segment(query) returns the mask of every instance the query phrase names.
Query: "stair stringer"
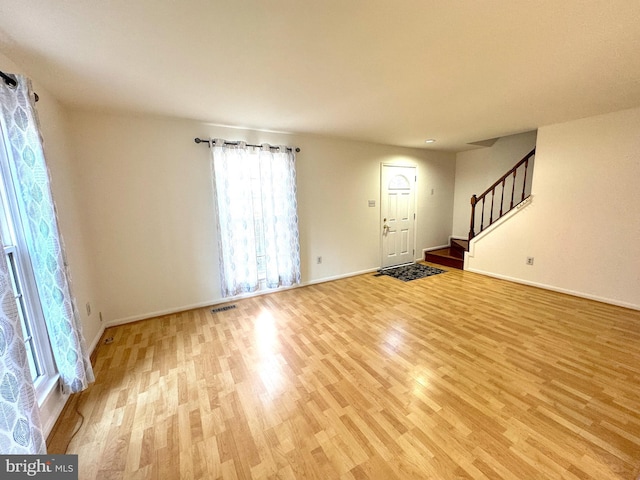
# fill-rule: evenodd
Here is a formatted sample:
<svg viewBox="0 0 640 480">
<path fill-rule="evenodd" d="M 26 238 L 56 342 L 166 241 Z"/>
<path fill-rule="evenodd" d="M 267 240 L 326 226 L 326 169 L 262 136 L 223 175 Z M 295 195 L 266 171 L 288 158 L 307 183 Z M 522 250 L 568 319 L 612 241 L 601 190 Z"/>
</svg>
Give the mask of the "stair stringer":
<svg viewBox="0 0 640 480">
<path fill-rule="evenodd" d="M 533 195 L 529 195 L 528 197 L 497 220 L 490 226 L 486 228 L 479 234 L 474 237 L 469 243 L 469 250 L 464 255 L 464 264 L 463 269 L 468 271 L 468 258 L 475 258 L 475 249 L 476 243 L 481 242 L 483 238 L 493 233 L 506 223 L 513 217 L 517 215 L 533 202 Z"/>
</svg>

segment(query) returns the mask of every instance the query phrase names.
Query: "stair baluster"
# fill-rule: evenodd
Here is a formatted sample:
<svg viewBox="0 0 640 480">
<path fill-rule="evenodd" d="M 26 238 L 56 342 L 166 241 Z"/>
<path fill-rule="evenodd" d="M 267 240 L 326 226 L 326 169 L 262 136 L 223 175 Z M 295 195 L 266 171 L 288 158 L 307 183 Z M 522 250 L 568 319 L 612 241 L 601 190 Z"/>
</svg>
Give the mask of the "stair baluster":
<svg viewBox="0 0 640 480">
<path fill-rule="evenodd" d="M 472 213 L 471 214 L 471 222 L 469 234 L 469 241 L 484 230 L 484 216 L 486 196 L 491 192 L 491 209 L 489 222 L 488 226 L 492 225 L 494 221 L 493 217 L 494 207 L 495 190 L 500 184 L 502 187 L 499 216 L 494 220 L 496 221 L 520 203 L 525 200 L 525 194 L 529 161 L 535 154 L 535 147 L 511 169 L 480 195 L 472 195 L 471 200 Z M 521 199 L 518 203 L 514 205 L 514 200 L 517 171 L 524 164 L 524 175 Z M 507 177 L 512 175 L 512 189 L 509 209 L 504 212 L 504 193 Z M 479 231 L 475 233 L 476 206 L 481 199 L 482 201 L 482 210 Z"/>
<path fill-rule="evenodd" d="M 475 235 L 474 229 L 475 223 L 475 208 L 477 200 L 476 195 L 472 195 L 471 200 L 471 209 L 472 207 L 471 214 L 470 229 L 469 234 L 469 238 L 473 238 Z"/>
<path fill-rule="evenodd" d="M 526 161 L 525 160 L 525 165 L 524 176 L 522 194 L 521 201 L 523 201 L 525 197 L 525 191 L 527 174 L 528 164 L 528 157 Z"/>
<path fill-rule="evenodd" d="M 490 215 L 489 226 L 492 225 L 493 221 L 494 202 L 495 192 L 495 186 L 491 191 L 492 195 L 491 200 L 491 206 Z"/>
<path fill-rule="evenodd" d="M 505 182 L 506 178 L 503 178 L 502 183 L 502 192 L 501 196 L 500 207 L 499 218 L 502 217 L 503 213 L 504 194 L 505 184 Z"/>
<path fill-rule="evenodd" d="M 510 209 L 512 209 L 514 205 L 514 198 L 516 179 L 516 169 L 513 169 L 512 188 L 510 205 Z"/>
</svg>

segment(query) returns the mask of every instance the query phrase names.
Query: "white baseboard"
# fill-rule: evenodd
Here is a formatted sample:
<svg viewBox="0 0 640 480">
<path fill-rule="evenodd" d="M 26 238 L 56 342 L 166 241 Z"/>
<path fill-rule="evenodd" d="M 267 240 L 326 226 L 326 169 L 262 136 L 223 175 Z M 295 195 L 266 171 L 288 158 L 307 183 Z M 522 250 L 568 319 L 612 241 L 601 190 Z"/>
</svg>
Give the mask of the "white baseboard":
<svg viewBox="0 0 640 480">
<path fill-rule="evenodd" d="M 93 354 L 99 343 L 105 330 L 105 325 L 102 325 L 96 336 L 93 340 L 88 346 L 88 351 L 89 355 Z"/>
<path fill-rule="evenodd" d="M 51 387 L 44 400 L 39 405 L 39 410 L 42 427 L 43 435 L 45 439 L 49 436 L 67 402 L 69 395 L 64 395 L 58 385 L 57 375 L 54 383 Z"/>
<path fill-rule="evenodd" d="M 525 285 L 544 289 L 573 296 L 608 304 L 636 310 L 640 310 L 640 305 L 636 305 L 630 303 L 604 297 L 598 296 L 545 284 L 525 280 L 517 278 L 485 271 L 473 268 L 465 268 L 465 271 L 481 274 L 487 276 Z"/>
<path fill-rule="evenodd" d="M 369 273 L 376 272 L 379 268 L 374 268 L 351 273 L 333 276 L 303 283 L 289 287 L 282 287 L 278 289 L 248 293 L 241 295 L 230 297 L 213 299 L 209 301 L 158 311 L 117 319 L 107 321 L 102 331 L 106 328 L 162 316 L 183 312 L 189 310 L 207 307 L 268 294 L 286 290 L 308 286 L 351 277 Z"/>
<path fill-rule="evenodd" d="M 231 301 L 232 301 L 238 297 L 230 297 L 225 299 L 219 299 L 187 305 L 169 309 L 151 312 L 143 314 L 111 320 L 105 321 L 105 329 L 111 327 L 148 319 L 177 313 L 185 311 L 214 305 Z"/>
<path fill-rule="evenodd" d="M 45 439 L 49 436 L 65 406 L 70 396 L 63 394 L 58 386 L 58 381 L 56 380 L 54 385 L 49 391 L 39 407 L 41 418 L 43 433 Z M 90 356 L 97 347 L 106 327 L 102 326 L 97 335 L 88 346 L 88 352 Z"/>
<path fill-rule="evenodd" d="M 372 273 L 378 271 L 379 267 L 375 267 L 377 268 L 368 269 L 356 272 L 329 277 L 326 277 L 321 279 L 303 283 L 298 286 L 292 288 L 294 288 L 324 283 L 331 281 L 347 278 L 365 274 Z"/>
<path fill-rule="evenodd" d="M 427 252 L 438 250 L 446 248 L 449 248 L 450 244 L 445 244 L 447 245 L 443 245 L 431 247 L 426 248 L 422 250 L 423 254 L 422 260 L 423 258 L 424 260 L 424 254 Z"/>
</svg>

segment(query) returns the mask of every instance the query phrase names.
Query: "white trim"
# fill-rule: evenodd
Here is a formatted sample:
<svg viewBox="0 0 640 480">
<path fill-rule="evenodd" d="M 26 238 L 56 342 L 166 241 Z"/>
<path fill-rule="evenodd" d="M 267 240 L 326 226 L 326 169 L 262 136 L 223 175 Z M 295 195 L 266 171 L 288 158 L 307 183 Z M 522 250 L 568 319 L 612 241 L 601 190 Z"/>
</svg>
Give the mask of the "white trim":
<svg viewBox="0 0 640 480">
<path fill-rule="evenodd" d="M 376 267 L 376 268 L 367 269 L 356 272 L 348 273 L 325 278 L 303 283 L 295 287 L 289 287 L 291 288 L 295 288 L 324 283 L 331 281 L 347 278 L 370 273 L 376 272 L 380 269 Z"/>
<path fill-rule="evenodd" d="M 47 326 L 35 277 L 34 267 L 32 261 L 33 254 L 28 247 L 28 240 L 31 236 L 29 229 L 25 228 L 26 219 L 21 208 L 23 201 L 18 183 L 15 162 L 11 162 L 12 156 L 7 126 L 4 122 L 0 122 L 0 215 L 0 235 L 3 245 L 0 251 L 4 256 L 11 255 L 14 267 L 8 265 L 9 275 L 20 291 L 21 299 L 16 305 L 17 311 L 22 311 L 20 323 L 24 322 L 31 336 L 31 342 L 26 353 L 40 374 L 32 382 L 39 407 L 46 402 L 59 379 L 47 330 Z M 24 336 L 22 328 L 18 326 L 20 338 Z"/>
<path fill-rule="evenodd" d="M 287 287 L 282 287 L 275 289 L 259 291 L 231 297 L 221 298 L 204 302 L 153 312 L 117 319 L 106 321 L 103 330 L 111 327 L 162 316 L 165 316 L 190 310 L 212 306 L 244 299 L 303 287 L 356 276 L 379 271 L 378 267 L 359 271 L 325 278 Z"/>
<path fill-rule="evenodd" d="M 448 238 L 449 238 L 449 245 L 446 246 L 449 247 L 450 247 L 452 243 L 453 240 L 468 241 L 468 236 L 466 237 L 462 237 L 450 235 Z"/>
<path fill-rule="evenodd" d="M 44 404 L 48 402 L 52 392 L 59 384 L 60 375 L 57 372 L 56 374 L 42 379 L 41 387 L 36 391 L 36 396 L 38 405 L 41 409 Z"/>
<path fill-rule="evenodd" d="M 566 289 L 550 285 L 529 281 L 508 276 L 485 271 L 478 269 L 469 268 L 467 271 L 495 278 L 529 286 L 539 288 L 569 295 L 612 305 L 640 311 L 640 305 L 636 305 L 609 298 L 592 295 L 568 289 Z"/>
<path fill-rule="evenodd" d="M 42 425 L 43 434 L 46 439 L 50 435 L 70 396 L 63 394 L 60 388 L 58 388 L 59 375 L 56 375 L 47 380 L 47 384 L 38 398 L 38 402 Z M 98 346 L 106 327 L 102 326 L 87 350 L 92 354 Z"/>
<path fill-rule="evenodd" d="M 415 260 L 413 261 L 387 267 L 381 268 L 378 270 L 383 271 L 393 269 L 405 266 L 413 265 L 417 262 Z"/>
<path fill-rule="evenodd" d="M 59 382 L 58 383 L 59 377 L 57 374 L 53 379 L 53 384 L 47 386 L 47 390 L 46 394 L 39 397 L 39 409 L 42 426 L 43 435 L 45 439 L 50 435 L 70 396 L 63 394 L 60 388 L 58 388 Z"/>
<path fill-rule="evenodd" d="M 424 253 L 428 252 L 442 249 L 451 247 L 450 246 L 450 244 L 447 244 L 443 245 L 425 248 L 421 251 L 423 251 L 423 259 L 424 257 Z"/>
<path fill-rule="evenodd" d="M 164 310 L 156 311 L 138 315 L 105 321 L 105 329 L 116 326 L 157 317 L 168 315 L 194 309 L 207 307 L 234 300 L 238 297 L 229 297 L 226 299 L 222 299 L 207 301 Z"/>
<path fill-rule="evenodd" d="M 469 251 L 465 253 L 464 264 L 464 270 L 475 273 L 516 283 L 570 295 L 621 307 L 636 310 L 640 310 L 640 305 L 631 304 L 627 302 L 568 289 L 542 283 L 534 282 L 509 276 L 486 271 L 468 266 L 468 259 L 475 257 L 475 244 L 514 215 L 524 208 L 533 203 L 533 195 L 532 194 L 485 230 L 472 239 L 469 244 Z"/>
<path fill-rule="evenodd" d="M 529 206 L 533 201 L 533 195 L 531 195 L 522 202 L 505 214 L 484 230 L 473 238 L 469 243 L 469 248 L 468 252 L 465 252 L 464 259 L 464 269 L 467 270 L 467 257 L 473 258 L 475 255 L 475 244 L 491 232 L 500 226 L 513 216 L 520 212 L 523 208 Z"/>
<path fill-rule="evenodd" d="M 106 326 L 102 325 L 99 330 L 96 336 L 89 346 L 88 345 L 88 349 L 89 355 L 92 355 L 95 350 L 99 345 L 100 340 L 102 337 L 106 328 Z"/>
</svg>

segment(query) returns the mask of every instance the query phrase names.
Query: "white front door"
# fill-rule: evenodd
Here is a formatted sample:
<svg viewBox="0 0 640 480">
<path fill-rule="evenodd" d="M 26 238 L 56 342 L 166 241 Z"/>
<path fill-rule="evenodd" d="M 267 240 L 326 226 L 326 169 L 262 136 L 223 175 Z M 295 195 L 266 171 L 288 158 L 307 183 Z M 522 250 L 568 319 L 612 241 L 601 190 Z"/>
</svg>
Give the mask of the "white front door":
<svg viewBox="0 0 640 480">
<path fill-rule="evenodd" d="M 381 212 L 382 254 L 382 268 L 390 267 L 415 262 L 415 195 L 416 167 L 410 166 L 382 165 L 381 178 Z"/>
</svg>

